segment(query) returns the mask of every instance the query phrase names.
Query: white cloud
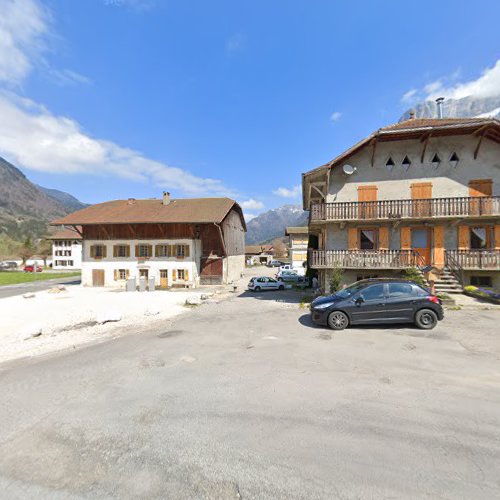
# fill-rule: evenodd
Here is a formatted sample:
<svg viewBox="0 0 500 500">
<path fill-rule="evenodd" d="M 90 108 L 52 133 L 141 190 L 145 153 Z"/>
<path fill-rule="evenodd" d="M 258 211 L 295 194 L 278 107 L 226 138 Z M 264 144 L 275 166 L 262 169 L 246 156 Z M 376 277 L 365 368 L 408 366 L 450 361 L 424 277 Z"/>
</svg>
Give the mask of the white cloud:
<svg viewBox="0 0 500 500">
<path fill-rule="evenodd" d="M 263 208 L 264 204 L 263 203 L 252 198 L 249 199 L 240 203 L 241 207 L 245 210 L 245 209 L 252 210 L 259 210 Z"/>
<path fill-rule="evenodd" d="M 33 65 L 32 60 L 43 53 L 46 48 L 46 38 L 49 26 L 49 17 L 48 13 L 37 0 L 0 0 L 0 81 L 12 86 L 20 84 L 32 70 Z"/>
<path fill-rule="evenodd" d="M 127 7 L 134 10 L 141 12 L 148 11 L 155 7 L 157 0 L 104 0 L 104 4 L 108 6 L 119 7 Z"/>
<path fill-rule="evenodd" d="M 248 222 L 257 217 L 257 215 L 249 213 L 244 213 L 244 217 L 246 222 Z"/>
<path fill-rule="evenodd" d="M 342 114 L 341 112 L 337 111 L 336 111 L 332 113 L 330 117 L 330 120 L 334 122 L 339 120 L 341 118 Z"/>
<path fill-rule="evenodd" d="M 91 79 L 74 71 L 68 69 L 58 70 L 49 68 L 48 71 L 49 75 L 54 82 L 62 86 L 72 85 L 77 84 L 91 84 L 93 83 Z"/>
<path fill-rule="evenodd" d="M 414 101 L 416 94 L 417 96 L 418 90 L 416 89 L 410 89 L 402 96 L 401 101 L 406 104 L 412 103 Z"/>
<path fill-rule="evenodd" d="M 235 196 L 234 192 L 226 188 L 220 180 L 195 176 L 184 170 L 149 159 L 139 152 L 118 145 L 110 141 L 94 138 L 84 132 L 77 122 L 67 117 L 54 115 L 44 107 L 10 93 L 0 93 L 0 152 L 14 162 L 29 169 L 51 173 L 82 174 L 118 177 L 143 182 L 151 182 L 160 187 L 179 191 L 189 195 L 222 195 Z"/>
<path fill-rule="evenodd" d="M 280 187 L 277 189 L 272 191 L 274 195 L 286 198 L 296 198 L 300 196 L 301 192 L 301 185 L 297 185 L 290 189 L 284 187 Z"/>
</svg>

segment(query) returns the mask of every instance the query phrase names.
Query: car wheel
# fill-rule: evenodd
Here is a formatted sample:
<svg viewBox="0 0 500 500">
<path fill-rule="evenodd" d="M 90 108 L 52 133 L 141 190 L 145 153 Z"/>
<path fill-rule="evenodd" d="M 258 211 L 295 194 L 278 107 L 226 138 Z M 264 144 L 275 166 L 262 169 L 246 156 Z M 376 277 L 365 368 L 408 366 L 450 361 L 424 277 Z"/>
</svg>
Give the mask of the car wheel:
<svg viewBox="0 0 500 500">
<path fill-rule="evenodd" d="M 254 288 L 254 291 L 257 292 L 261 291 L 261 287 L 259 286 L 258 286 Z"/>
<path fill-rule="evenodd" d="M 279 288 L 279 290 L 283 290 L 286 288 L 282 285 L 280 285 Z"/>
<path fill-rule="evenodd" d="M 333 311 L 328 317 L 328 325 L 331 329 L 338 330 L 342 330 L 346 328 L 349 324 L 349 320 L 347 316 L 344 312 L 340 311 Z"/>
<path fill-rule="evenodd" d="M 438 320 L 437 316 L 435 312 L 429 309 L 422 309 L 417 312 L 415 318 L 415 322 L 419 329 L 424 329 L 429 330 L 434 328 L 437 324 Z"/>
</svg>

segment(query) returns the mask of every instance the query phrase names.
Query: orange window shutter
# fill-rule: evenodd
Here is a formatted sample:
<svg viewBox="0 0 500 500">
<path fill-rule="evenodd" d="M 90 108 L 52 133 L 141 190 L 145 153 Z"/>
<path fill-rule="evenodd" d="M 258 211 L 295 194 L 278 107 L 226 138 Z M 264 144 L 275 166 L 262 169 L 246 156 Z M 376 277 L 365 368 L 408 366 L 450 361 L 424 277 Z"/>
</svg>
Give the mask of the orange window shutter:
<svg viewBox="0 0 500 500">
<path fill-rule="evenodd" d="M 492 196 L 492 179 L 478 179 L 469 181 L 469 197 L 473 197 Z"/>
<path fill-rule="evenodd" d="M 119 278 L 119 272 L 116 268 L 114 271 L 114 279 L 116 282 Z"/>
<path fill-rule="evenodd" d="M 379 249 L 382 250 L 388 250 L 389 248 L 389 228 L 387 227 L 380 227 L 379 230 Z"/>
<path fill-rule="evenodd" d="M 189 245 L 185 245 L 185 256 L 188 257 L 190 256 L 190 249 Z"/>
<path fill-rule="evenodd" d="M 118 247 L 119 246 L 115 245 L 113 247 L 113 257 L 117 257 L 118 255 Z"/>
<path fill-rule="evenodd" d="M 107 256 L 107 249 L 106 245 L 103 245 L 102 248 L 102 258 L 106 258 Z"/>
<path fill-rule="evenodd" d="M 96 246 L 94 245 L 93 244 L 90 248 L 90 254 L 91 258 L 95 258 L 96 254 Z"/>
<path fill-rule="evenodd" d="M 185 281 L 189 281 L 189 274 L 188 270 L 186 270 L 184 271 Z"/>
<path fill-rule="evenodd" d="M 440 268 L 444 266 L 444 249 L 445 245 L 444 236 L 444 226 L 436 226 L 434 229 L 434 265 Z"/>
<path fill-rule="evenodd" d="M 470 242 L 469 233 L 469 226 L 459 226 L 458 229 L 458 249 L 461 250 L 468 250 L 469 248 L 469 240 Z"/>
<path fill-rule="evenodd" d="M 378 187 L 375 185 L 371 185 L 367 186 L 359 186 L 358 189 L 358 202 L 362 202 L 375 201 L 377 200 L 377 193 Z"/>
<path fill-rule="evenodd" d="M 175 269 L 172 271 L 173 279 L 172 277 L 173 281 L 175 281 L 177 280 L 177 271 Z"/>
<path fill-rule="evenodd" d="M 358 233 L 356 228 L 349 228 L 348 231 L 348 249 L 350 250 L 354 250 L 358 249 Z"/>
<path fill-rule="evenodd" d="M 159 255 L 160 245 L 155 245 L 155 257 L 159 257 Z"/>
<path fill-rule="evenodd" d="M 140 253 L 139 249 L 139 245 L 135 245 L 135 257 L 139 257 L 140 254 L 139 251 Z"/>
<path fill-rule="evenodd" d="M 500 250 L 500 225 L 495 225 L 494 230 L 494 247 L 496 250 Z"/>
<path fill-rule="evenodd" d="M 409 227 L 401 227 L 400 234 L 400 248 L 404 250 L 407 250 L 411 249 L 411 228 Z"/>
</svg>

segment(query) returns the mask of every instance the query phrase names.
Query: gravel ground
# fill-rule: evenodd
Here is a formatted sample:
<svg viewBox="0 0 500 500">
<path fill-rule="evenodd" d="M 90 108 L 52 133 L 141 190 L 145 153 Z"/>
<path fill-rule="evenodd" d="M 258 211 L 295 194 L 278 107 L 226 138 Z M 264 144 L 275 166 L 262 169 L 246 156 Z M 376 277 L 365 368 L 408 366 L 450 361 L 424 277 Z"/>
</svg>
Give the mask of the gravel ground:
<svg viewBox="0 0 500 500">
<path fill-rule="evenodd" d="M 408 327 L 353 328 L 339 333 L 312 327 L 306 310 L 299 308 L 300 297 L 292 292 L 254 294 L 246 292 L 222 302 L 206 304 L 137 335 L 130 335 L 64 355 L 0 365 L 0 490 L 5 498 L 36 498 L 315 499 L 403 498 L 476 499 L 500 498 L 500 424 L 500 342 L 497 311 L 448 311 L 445 320 L 431 333 Z M 136 333 L 138 328 L 130 325 L 127 331 Z"/>
</svg>

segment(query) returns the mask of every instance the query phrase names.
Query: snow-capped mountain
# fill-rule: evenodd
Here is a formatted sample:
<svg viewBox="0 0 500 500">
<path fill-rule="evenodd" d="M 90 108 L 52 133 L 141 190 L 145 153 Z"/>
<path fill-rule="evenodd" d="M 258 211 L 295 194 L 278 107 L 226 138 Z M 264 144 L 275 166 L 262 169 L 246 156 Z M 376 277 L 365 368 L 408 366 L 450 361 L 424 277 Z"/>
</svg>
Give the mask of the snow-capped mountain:
<svg viewBox="0 0 500 500">
<path fill-rule="evenodd" d="M 500 95 L 492 97 L 478 97 L 470 96 L 459 99 L 445 99 L 443 103 L 443 117 L 490 117 L 500 119 Z M 437 117 L 437 105 L 433 100 L 420 103 L 412 107 L 415 110 L 416 118 L 433 118 Z M 400 121 L 407 120 L 410 116 L 410 109 L 401 116 Z"/>
<path fill-rule="evenodd" d="M 303 226 L 307 225 L 308 217 L 308 212 L 302 210 L 301 205 L 286 205 L 265 212 L 250 220 L 247 224 L 248 231 L 246 235 L 246 244 L 254 244 L 263 243 L 278 237 L 283 237 L 285 232 L 285 228 L 289 226 Z"/>
</svg>

